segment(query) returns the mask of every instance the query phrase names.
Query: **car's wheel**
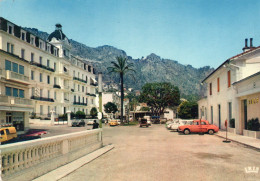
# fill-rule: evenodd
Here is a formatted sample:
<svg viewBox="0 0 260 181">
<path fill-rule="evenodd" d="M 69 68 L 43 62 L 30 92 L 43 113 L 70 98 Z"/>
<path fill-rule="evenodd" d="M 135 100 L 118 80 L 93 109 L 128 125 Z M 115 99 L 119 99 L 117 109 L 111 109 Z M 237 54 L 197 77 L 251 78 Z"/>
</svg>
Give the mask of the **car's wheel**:
<svg viewBox="0 0 260 181">
<path fill-rule="evenodd" d="M 211 136 L 212 134 L 213 136 L 214 132 L 213 130 L 209 130 L 208 132 Z"/>
<path fill-rule="evenodd" d="M 190 134 L 190 130 L 189 129 L 185 129 L 184 132 L 185 136 L 186 135 Z"/>
</svg>

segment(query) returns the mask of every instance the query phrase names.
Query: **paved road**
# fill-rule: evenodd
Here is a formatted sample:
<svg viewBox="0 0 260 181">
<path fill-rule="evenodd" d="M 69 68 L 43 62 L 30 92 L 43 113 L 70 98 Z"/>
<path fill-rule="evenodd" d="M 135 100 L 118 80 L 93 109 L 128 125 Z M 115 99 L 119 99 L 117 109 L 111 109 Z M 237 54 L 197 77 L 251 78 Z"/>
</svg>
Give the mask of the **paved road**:
<svg viewBox="0 0 260 181">
<path fill-rule="evenodd" d="M 219 180 L 223 181 L 244 180 L 260 180 L 260 173 L 256 174 L 252 173 L 245 173 L 245 167 L 251 166 L 260 167 L 260 153 L 254 150 L 248 149 L 234 143 L 227 144 L 222 142 L 221 138 L 209 135 L 180 135 L 176 132 L 171 132 L 165 129 L 164 125 L 152 125 L 152 127 L 146 128 L 140 128 L 136 126 L 132 127 L 104 127 L 104 144 L 114 143 L 115 148 L 99 158 L 84 166 L 62 179 L 62 181 L 80 181 L 84 180 L 91 181 L 108 181 L 112 180 L 119 181 L 135 181 L 182 180 L 186 181 L 195 180 Z"/>
</svg>

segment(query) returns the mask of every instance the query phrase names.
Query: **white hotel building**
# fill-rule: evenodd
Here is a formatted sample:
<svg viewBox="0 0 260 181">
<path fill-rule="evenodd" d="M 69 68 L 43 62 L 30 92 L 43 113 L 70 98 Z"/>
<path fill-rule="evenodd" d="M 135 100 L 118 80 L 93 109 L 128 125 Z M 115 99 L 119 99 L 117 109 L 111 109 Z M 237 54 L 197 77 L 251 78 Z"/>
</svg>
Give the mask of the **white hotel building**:
<svg viewBox="0 0 260 181">
<path fill-rule="evenodd" d="M 202 83 L 207 85 L 207 92 L 205 97 L 198 102 L 199 106 L 199 118 L 205 119 L 225 130 L 225 120 L 235 119 L 235 128 L 229 128 L 229 131 L 242 135 L 247 135 L 247 123 L 249 119 L 256 118 L 260 119 L 260 47 L 253 47 L 252 37 L 250 40 L 250 46 L 247 45 L 247 38 L 243 50 L 243 52 L 230 58 L 220 65 L 218 68 L 202 81 Z M 259 138 L 259 135 L 254 137 Z"/>
<path fill-rule="evenodd" d="M 55 111 L 56 116 L 64 114 L 69 110 L 73 112 L 82 111 L 89 114 L 91 108 L 96 106 L 96 88 L 95 71 L 93 67 L 89 65 L 83 60 L 70 54 L 71 44 L 67 37 L 63 34 L 61 25 L 57 23 L 55 32 L 50 34 L 47 41 L 40 38 L 20 27 L 5 19 L 0 17 L 0 124 L 11 123 L 19 130 L 23 130 L 28 128 L 29 117 L 35 113 L 37 117 L 46 118 L 50 118 L 50 111 Z"/>
</svg>

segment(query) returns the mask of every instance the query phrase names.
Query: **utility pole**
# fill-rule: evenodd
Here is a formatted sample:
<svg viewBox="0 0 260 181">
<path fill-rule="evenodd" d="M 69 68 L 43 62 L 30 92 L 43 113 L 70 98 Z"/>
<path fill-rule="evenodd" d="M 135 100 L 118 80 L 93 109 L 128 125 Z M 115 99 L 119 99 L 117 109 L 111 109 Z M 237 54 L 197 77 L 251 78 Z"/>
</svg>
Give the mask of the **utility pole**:
<svg viewBox="0 0 260 181">
<path fill-rule="evenodd" d="M 102 72 L 99 72 L 98 75 L 98 86 L 99 100 L 99 115 L 101 114 L 101 116 L 99 116 L 99 123 L 99 127 L 102 128 L 102 105 L 103 107 L 102 102 Z"/>
</svg>

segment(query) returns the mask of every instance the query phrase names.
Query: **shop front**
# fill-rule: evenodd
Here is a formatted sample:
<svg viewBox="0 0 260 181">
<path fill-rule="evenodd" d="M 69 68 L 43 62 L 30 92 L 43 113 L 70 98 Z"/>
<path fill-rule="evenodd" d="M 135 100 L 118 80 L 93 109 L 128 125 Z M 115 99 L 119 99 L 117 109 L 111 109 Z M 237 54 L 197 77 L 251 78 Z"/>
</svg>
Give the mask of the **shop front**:
<svg viewBox="0 0 260 181">
<path fill-rule="evenodd" d="M 242 135 L 260 139 L 259 121 L 260 119 L 260 73 L 258 73 L 246 79 L 240 81 L 234 84 L 237 90 L 237 97 L 239 100 L 239 133 Z"/>
</svg>

